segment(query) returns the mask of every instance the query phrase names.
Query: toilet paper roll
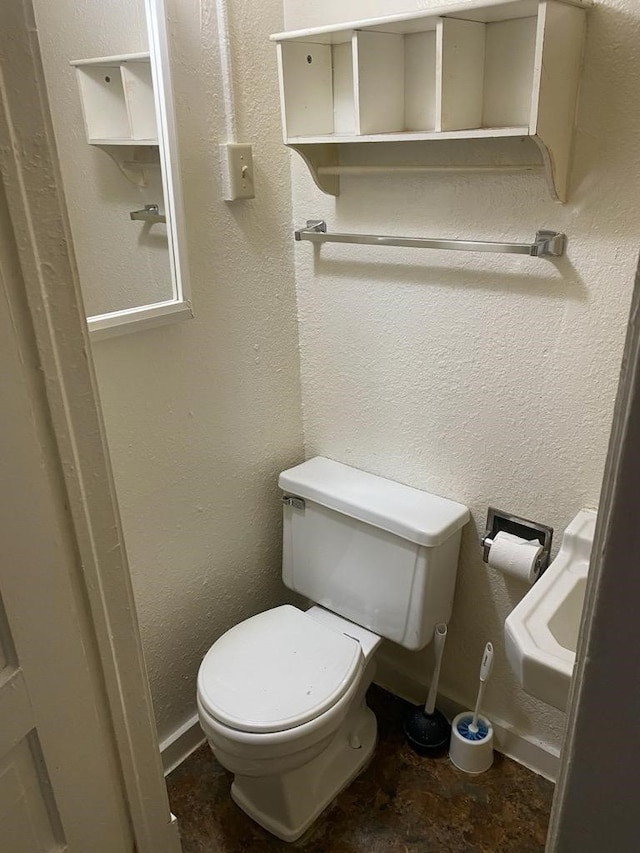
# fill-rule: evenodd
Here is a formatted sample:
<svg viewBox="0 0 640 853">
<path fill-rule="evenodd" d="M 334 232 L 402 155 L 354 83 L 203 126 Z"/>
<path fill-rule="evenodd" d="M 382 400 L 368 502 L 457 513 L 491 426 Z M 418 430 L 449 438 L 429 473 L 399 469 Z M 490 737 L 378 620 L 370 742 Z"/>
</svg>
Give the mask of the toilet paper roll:
<svg viewBox="0 0 640 853">
<path fill-rule="evenodd" d="M 508 533 L 501 531 L 496 534 L 490 548 L 488 558 L 488 564 L 493 568 L 507 575 L 518 579 L 531 585 L 537 580 L 539 573 L 537 566 L 537 561 L 543 550 L 541 543 L 537 540 L 529 541 Z"/>
</svg>

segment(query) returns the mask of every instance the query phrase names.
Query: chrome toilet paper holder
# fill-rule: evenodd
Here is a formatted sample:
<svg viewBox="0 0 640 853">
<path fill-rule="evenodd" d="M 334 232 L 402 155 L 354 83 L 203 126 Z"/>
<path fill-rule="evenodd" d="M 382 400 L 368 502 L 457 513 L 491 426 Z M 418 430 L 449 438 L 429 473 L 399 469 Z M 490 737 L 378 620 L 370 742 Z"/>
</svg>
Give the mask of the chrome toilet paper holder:
<svg viewBox="0 0 640 853">
<path fill-rule="evenodd" d="M 485 534 L 480 538 L 483 549 L 483 560 L 488 563 L 490 549 L 494 539 L 498 532 L 506 532 L 530 541 L 538 539 L 543 549 L 538 561 L 539 574 L 543 573 L 549 565 L 553 533 L 553 528 L 535 521 L 529 520 L 498 509 L 494 507 L 489 507 L 488 511 Z"/>
</svg>

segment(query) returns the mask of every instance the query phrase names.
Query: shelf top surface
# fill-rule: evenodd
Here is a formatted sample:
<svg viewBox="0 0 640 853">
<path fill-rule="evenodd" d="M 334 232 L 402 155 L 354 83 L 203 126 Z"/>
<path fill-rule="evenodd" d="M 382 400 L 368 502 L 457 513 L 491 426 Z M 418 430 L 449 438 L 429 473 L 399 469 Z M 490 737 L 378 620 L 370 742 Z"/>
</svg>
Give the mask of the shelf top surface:
<svg viewBox="0 0 640 853">
<path fill-rule="evenodd" d="M 89 144 L 100 145 L 136 146 L 158 146 L 159 142 L 157 138 L 113 138 L 91 137 L 88 140 Z"/>
<path fill-rule="evenodd" d="M 463 129 L 448 131 L 402 131 L 363 135 L 343 134 L 331 134 L 306 137 L 288 137 L 285 142 L 289 145 L 308 145 L 328 143 L 347 143 L 414 141 L 506 137 L 524 137 L 530 135 L 530 129 L 526 126 L 508 126 L 504 127 Z"/>
<path fill-rule="evenodd" d="M 73 60 L 68 64 L 77 67 L 96 65 L 109 66 L 117 66 L 124 63 L 131 62 L 150 62 L 150 52 L 142 52 L 136 53 L 93 58 L 78 60 Z"/>
<path fill-rule="evenodd" d="M 429 30 L 435 28 L 437 19 L 441 17 L 451 17 L 481 22 L 485 23 L 523 17 L 532 17 L 537 14 L 540 0 L 476 0 L 476 2 L 468 2 L 414 12 L 374 18 L 274 34 L 270 36 L 272 41 L 279 42 L 298 40 L 302 41 L 312 39 L 326 43 L 330 43 L 344 41 L 347 34 L 355 30 L 367 30 L 402 34 Z M 593 0 L 551 0 L 555 2 L 585 9 L 591 8 L 594 4 Z"/>
</svg>

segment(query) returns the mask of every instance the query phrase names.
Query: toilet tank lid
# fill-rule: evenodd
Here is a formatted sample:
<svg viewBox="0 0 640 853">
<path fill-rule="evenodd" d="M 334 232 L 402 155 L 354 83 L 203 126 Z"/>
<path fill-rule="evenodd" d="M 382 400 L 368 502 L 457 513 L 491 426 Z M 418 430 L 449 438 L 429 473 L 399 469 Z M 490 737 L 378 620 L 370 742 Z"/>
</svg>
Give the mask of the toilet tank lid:
<svg viewBox="0 0 640 853">
<path fill-rule="evenodd" d="M 279 486 L 283 491 L 316 503 L 387 531 L 420 545 L 434 547 L 443 543 L 469 520 L 470 515 L 467 507 L 451 500 L 377 476 L 327 458 L 318 456 L 280 474 Z"/>
</svg>

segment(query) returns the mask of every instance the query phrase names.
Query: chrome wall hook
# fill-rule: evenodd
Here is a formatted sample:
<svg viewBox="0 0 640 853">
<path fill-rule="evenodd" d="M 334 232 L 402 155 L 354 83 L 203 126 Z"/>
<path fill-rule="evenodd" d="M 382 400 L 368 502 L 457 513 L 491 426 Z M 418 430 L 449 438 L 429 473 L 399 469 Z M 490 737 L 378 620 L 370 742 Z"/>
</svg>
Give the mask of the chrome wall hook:
<svg viewBox="0 0 640 853">
<path fill-rule="evenodd" d="M 130 212 L 130 219 L 133 220 L 146 222 L 150 224 L 162 223 L 166 223 L 166 216 L 159 213 L 159 206 L 156 204 L 146 204 L 143 209 Z"/>
</svg>

